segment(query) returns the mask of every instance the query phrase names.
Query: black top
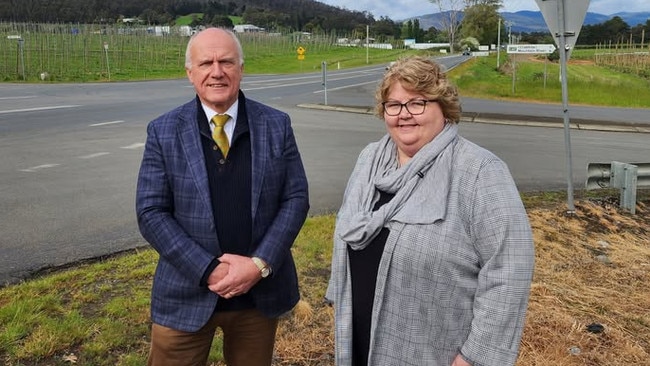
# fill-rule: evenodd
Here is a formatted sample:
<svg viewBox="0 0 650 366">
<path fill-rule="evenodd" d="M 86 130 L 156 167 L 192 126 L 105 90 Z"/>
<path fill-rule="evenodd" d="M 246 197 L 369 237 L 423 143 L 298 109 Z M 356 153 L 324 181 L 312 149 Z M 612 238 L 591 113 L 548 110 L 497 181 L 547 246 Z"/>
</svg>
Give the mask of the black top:
<svg viewBox="0 0 650 366">
<path fill-rule="evenodd" d="M 361 250 L 353 250 L 348 245 L 348 252 L 350 267 L 352 291 L 353 347 L 352 352 L 353 366 L 367 366 L 370 338 L 371 317 L 378 269 L 384 247 L 390 231 L 384 227 L 368 246 Z M 380 199 L 373 208 L 374 212 L 393 198 L 394 194 L 385 193 L 380 191 Z"/>
<path fill-rule="evenodd" d="M 247 256 L 251 253 L 252 231 L 251 195 L 252 187 L 251 146 L 249 127 L 245 111 L 245 98 L 239 98 L 238 117 L 228 155 L 226 159 L 212 138 L 207 119 L 197 97 L 199 126 L 211 193 L 211 201 L 220 248 L 223 253 L 227 253 Z M 247 293 L 230 299 L 220 298 L 217 304 L 217 310 L 240 310 L 254 307 L 253 301 Z M 204 281 L 218 263 L 215 259 L 204 275 Z"/>
</svg>

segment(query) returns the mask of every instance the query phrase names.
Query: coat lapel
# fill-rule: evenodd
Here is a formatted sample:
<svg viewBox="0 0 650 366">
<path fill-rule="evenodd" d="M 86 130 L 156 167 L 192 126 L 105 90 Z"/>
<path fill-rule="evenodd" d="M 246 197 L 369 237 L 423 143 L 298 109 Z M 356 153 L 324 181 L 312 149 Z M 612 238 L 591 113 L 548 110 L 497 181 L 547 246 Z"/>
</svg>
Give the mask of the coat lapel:
<svg viewBox="0 0 650 366">
<path fill-rule="evenodd" d="M 206 167 L 205 159 L 200 140 L 200 134 L 198 126 L 197 113 L 197 102 L 193 101 L 185 105 L 184 110 L 180 115 L 178 129 L 178 135 L 182 149 L 186 158 L 190 173 L 199 195 L 198 199 L 204 204 L 206 214 L 210 217 L 212 222 L 214 221 L 213 212 L 211 208 L 211 198 Z"/>
<path fill-rule="evenodd" d="M 266 117 L 263 110 L 256 108 L 256 104 L 252 104 L 247 107 L 241 102 L 246 100 L 240 93 L 240 108 L 244 107 L 249 125 L 251 144 L 252 183 L 252 210 L 251 214 L 254 222 L 259 206 L 259 202 L 262 191 L 263 174 L 267 158 L 265 152 L 269 151 L 268 145 L 269 141 L 268 130 Z"/>
</svg>

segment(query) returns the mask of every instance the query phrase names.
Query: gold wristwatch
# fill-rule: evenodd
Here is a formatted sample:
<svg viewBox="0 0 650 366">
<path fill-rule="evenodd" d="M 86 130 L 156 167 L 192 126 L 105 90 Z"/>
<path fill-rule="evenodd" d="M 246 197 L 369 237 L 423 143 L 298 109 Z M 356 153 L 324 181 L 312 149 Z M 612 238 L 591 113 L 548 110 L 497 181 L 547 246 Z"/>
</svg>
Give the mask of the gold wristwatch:
<svg viewBox="0 0 650 366">
<path fill-rule="evenodd" d="M 258 257 L 253 257 L 251 258 L 260 271 L 261 277 L 265 278 L 269 276 L 271 272 L 271 269 L 265 261 Z"/>
</svg>

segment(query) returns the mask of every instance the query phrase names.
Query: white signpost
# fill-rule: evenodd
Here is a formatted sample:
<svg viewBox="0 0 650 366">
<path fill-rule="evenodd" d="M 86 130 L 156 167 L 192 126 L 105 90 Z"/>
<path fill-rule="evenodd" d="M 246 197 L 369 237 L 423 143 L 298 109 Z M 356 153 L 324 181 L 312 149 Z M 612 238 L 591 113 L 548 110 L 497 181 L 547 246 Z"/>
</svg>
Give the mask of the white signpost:
<svg viewBox="0 0 650 366">
<path fill-rule="evenodd" d="M 561 68 L 560 75 L 562 87 L 562 104 L 564 120 L 565 142 L 568 177 L 567 176 L 568 190 L 567 192 L 568 214 L 575 214 L 575 209 L 573 197 L 573 185 L 572 162 L 570 136 L 570 124 L 568 112 L 567 62 L 582 26 L 590 1 L 591 0 L 536 0 L 548 27 L 552 34 L 559 49 L 560 61 Z"/>
<path fill-rule="evenodd" d="M 554 52 L 556 48 L 554 44 L 514 44 L 507 46 L 507 53 L 526 54 L 549 54 Z"/>
<path fill-rule="evenodd" d="M 550 54 L 554 52 L 556 48 L 554 44 L 509 44 L 506 50 L 508 54 Z M 516 65 L 515 58 L 513 61 L 513 73 L 512 92 L 515 93 Z M 545 59 L 544 82 L 544 88 L 546 88 L 547 70 L 546 61 Z"/>
<path fill-rule="evenodd" d="M 20 58 L 20 62 L 22 73 L 22 81 L 26 81 L 25 69 L 24 52 L 24 39 L 20 36 L 22 35 L 8 35 L 6 39 L 17 40 L 18 54 Z M 17 68 L 18 70 L 18 65 Z"/>
</svg>

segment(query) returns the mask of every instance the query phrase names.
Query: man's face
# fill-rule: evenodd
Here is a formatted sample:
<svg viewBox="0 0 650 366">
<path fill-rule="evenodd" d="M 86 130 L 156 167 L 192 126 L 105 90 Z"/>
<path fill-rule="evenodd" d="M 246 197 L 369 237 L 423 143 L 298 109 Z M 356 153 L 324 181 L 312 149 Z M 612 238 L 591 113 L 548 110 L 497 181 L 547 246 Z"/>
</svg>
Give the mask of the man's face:
<svg viewBox="0 0 650 366">
<path fill-rule="evenodd" d="M 225 31 L 218 29 L 207 29 L 196 36 L 190 47 L 191 68 L 186 69 L 187 75 L 202 102 L 222 114 L 236 101 L 240 87 L 240 83 L 243 75 L 243 66 L 240 62 L 240 57 L 236 43 Z"/>
</svg>

